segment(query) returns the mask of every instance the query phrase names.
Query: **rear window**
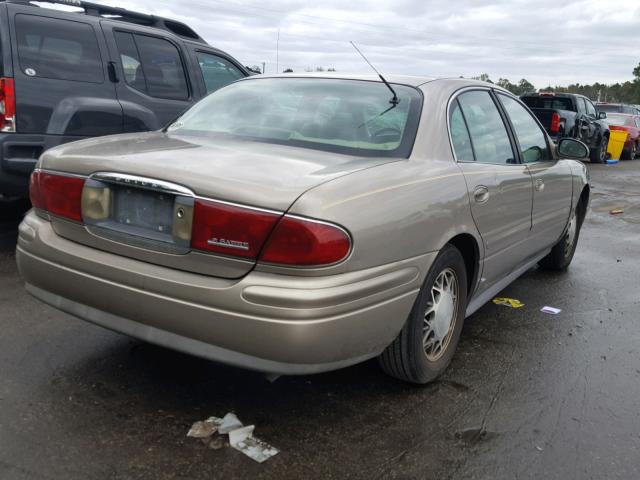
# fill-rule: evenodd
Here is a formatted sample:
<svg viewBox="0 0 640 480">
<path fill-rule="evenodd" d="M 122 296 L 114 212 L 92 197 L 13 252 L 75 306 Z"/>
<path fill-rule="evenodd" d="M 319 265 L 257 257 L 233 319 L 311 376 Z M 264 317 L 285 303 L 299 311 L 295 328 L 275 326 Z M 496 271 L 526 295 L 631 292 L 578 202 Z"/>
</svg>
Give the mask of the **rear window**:
<svg viewBox="0 0 640 480">
<path fill-rule="evenodd" d="M 607 112 L 612 112 L 619 113 L 623 112 L 623 109 L 621 105 L 611 104 L 606 105 L 604 104 L 599 104 L 597 105 L 597 109 L 598 111 Z"/>
<path fill-rule="evenodd" d="M 246 76 L 235 66 L 231 62 L 213 54 L 197 51 L 196 55 L 203 77 L 207 92 L 210 93 L 234 81 Z"/>
<path fill-rule="evenodd" d="M 15 23 L 19 61 L 22 72 L 29 76 L 66 80 L 99 83 L 104 81 L 102 61 L 94 29 L 88 24 L 79 22 L 22 14 L 15 16 Z"/>
<path fill-rule="evenodd" d="M 550 109 L 575 111 L 572 100 L 567 97 L 543 97 L 535 96 L 537 97 L 530 96 L 532 97 L 522 97 L 521 100 L 530 108 Z"/>
<path fill-rule="evenodd" d="M 172 132 L 204 134 L 295 146 L 361 156 L 408 157 L 413 146 L 423 97 L 417 89 L 400 85 L 393 85 L 400 102 L 396 106 L 390 103 L 393 94 L 380 82 L 310 78 L 267 78 L 246 80 L 232 84 L 213 93 L 195 105 L 168 129 Z"/>
<path fill-rule="evenodd" d="M 608 114 L 605 120 L 609 125 L 626 126 L 633 126 L 634 122 L 633 117 L 612 113 L 613 114 Z"/>
</svg>

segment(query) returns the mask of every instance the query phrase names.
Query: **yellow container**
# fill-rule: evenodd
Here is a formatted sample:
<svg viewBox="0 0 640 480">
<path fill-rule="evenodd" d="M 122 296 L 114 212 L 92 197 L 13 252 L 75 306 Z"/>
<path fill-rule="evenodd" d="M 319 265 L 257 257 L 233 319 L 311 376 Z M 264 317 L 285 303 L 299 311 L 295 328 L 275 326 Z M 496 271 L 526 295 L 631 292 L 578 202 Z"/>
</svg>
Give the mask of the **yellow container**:
<svg viewBox="0 0 640 480">
<path fill-rule="evenodd" d="M 621 156 L 628 134 L 628 132 L 621 130 L 610 130 L 610 136 L 607 150 L 610 155 L 612 160 L 619 160 Z"/>
</svg>

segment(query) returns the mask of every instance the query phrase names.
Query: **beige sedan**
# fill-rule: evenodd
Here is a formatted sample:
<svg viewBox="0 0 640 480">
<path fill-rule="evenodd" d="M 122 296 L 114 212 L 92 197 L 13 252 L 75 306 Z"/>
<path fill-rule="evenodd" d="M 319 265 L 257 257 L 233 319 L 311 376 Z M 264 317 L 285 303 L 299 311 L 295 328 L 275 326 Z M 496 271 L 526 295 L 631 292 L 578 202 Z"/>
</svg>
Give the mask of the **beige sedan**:
<svg viewBox="0 0 640 480">
<path fill-rule="evenodd" d="M 564 270 L 571 262 L 590 197 L 586 166 L 575 160 L 588 156 L 587 146 L 567 138 L 555 147 L 530 111 L 513 95 L 493 85 L 461 79 L 390 78 L 297 76 L 252 77 L 229 85 L 198 103 L 164 131 L 113 136 L 62 145 L 43 154 L 30 181 L 33 208 L 21 224 L 16 257 L 29 293 L 50 305 L 95 324 L 170 348 L 241 367 L 282 374 L 306 374 L 342 368 L 377 356 L 384 371 L 407 381 L 425 383 L 437 377 L 449 364 L 457 345 L 464 319 L 533 265 Z"/>
</svg>

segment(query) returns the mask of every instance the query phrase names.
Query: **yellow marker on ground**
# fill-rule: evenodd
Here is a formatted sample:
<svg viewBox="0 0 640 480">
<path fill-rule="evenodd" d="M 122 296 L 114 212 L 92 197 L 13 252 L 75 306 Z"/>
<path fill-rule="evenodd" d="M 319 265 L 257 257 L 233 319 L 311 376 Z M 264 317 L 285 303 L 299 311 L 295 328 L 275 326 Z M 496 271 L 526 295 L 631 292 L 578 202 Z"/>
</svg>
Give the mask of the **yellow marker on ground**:
<svg viewBox="0 0 640 480">
<path fill-rule="evenodd" d="M 514 308 L 520 308 L 524 306 L 524 304 L 518 300 L 517 299 L 502 297 L 497 297 L 492 300 L 493 304 L 508 306 Z"/>
</svg>

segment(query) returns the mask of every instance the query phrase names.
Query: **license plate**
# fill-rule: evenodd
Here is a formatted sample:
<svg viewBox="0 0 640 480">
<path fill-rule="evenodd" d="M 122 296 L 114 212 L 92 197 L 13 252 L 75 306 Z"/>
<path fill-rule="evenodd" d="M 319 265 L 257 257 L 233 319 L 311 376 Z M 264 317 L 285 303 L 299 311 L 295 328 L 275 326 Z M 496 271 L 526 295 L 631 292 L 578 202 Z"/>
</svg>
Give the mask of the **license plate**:
<svg viewBox="0 0 640 480">
<path fill-rule="evenodd" d="M 148 190 L 124 187 L 115 187 L 113 191 L 113 202 L 112 221 L 120 225 L 126 229 L 131 228 L 139 234 L 143 231 L 152 232 L 156 234 L 171 234 L 172 230 L 174 202 L 175 197 L 170 194 Z"/>
</svg>

